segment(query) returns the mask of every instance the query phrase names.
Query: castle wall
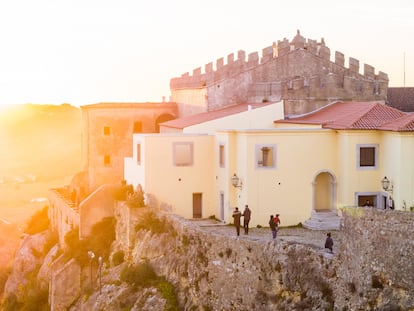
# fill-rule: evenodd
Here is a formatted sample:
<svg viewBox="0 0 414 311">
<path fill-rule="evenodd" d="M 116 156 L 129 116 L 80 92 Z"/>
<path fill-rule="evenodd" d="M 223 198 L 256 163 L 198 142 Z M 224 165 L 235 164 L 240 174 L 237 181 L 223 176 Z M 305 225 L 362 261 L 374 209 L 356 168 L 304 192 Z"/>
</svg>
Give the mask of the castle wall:
<svg viewBox="0 0 414 311">
<path fill-rule="evenodd" d="M 239 51 L 236 60 L 234 54 L 227 55 L 227 64 L 222 57 L 216 61 L 216 70 L 213 69 L 213 63 L 206 64 L 203 74 L 200 68 L 195 69 L 191 75 L 187 73 L 178 78 L 171 79 L 170 86 L 173 98 L 177 92 L 181 92 L 185 89 L 189 91 L 200 88 L 205 88 L 207 95 L 207 110 L 212 110 L 225 106 L 243 103 L 252 103 L 266 101 L 288 100 L 291 104 L 286 106 L 286 114 L 302 113 L 310 111 L 315 107 L 319 107 L 336 100 L 359 100 L 363 101 L 378 100 L 385 100 L 388 83 L 388 75 L 382 72 L 375 74 L 375 68 L 365 63 L 361 74 L 359 60 L 349 57 L 349 66 L 345 68 L 345 54 L 335 51 L 333 62 L 331 59 L 331 51 L 325 44 L 323 39 L 319 42 L 309 39 L 307 40 L 298 33 L 295 38 L 290 42 L 286 39 L 263 49 L 260 57 L 258 52 L 250 53 L 246 59 L 245 51 Z M 182 104 L 192 104 L 184 99 Z"/>
</svg>

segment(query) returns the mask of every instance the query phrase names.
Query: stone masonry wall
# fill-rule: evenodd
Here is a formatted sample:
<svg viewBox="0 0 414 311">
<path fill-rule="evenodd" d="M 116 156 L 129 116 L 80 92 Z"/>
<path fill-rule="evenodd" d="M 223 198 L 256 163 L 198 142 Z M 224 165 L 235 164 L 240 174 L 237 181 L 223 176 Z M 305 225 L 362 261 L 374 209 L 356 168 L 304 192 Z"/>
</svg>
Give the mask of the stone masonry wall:
<svg viewBox="0 0 414 311">
<path fill-rule="evenodd" d="M 341 246 L 339 250 L 337 275 L 342 287 L 348 290 L 342 295 L 337 295 L 337 303 L 341 305 L 347 305 L 353 309 L 361 308 L 367 305 L 375 305 L 380 301 L 385 305 L 397 305 L 414 307 L 414 213 L 398 211 L 385 211 L 368 208 L 352 208 L 343 210 L 343 216 L 340 230 L 341 236 Z"/>
<path fill-rule="evenodd" d="M 306 39 L 298 32 L 292 41 L 285 39 L 263 49 L 260 58 L 258 52 L 251 53 L 247 57 L 245 51 L 238 51 L 236 60 L 234 54 L 228 54 L 226 63 L 224 58 L 217 59 L 214 71 L 212 63 L 205 65 L 204 74 L 200 67 L 193 70 L 192 75 L 186 73 L 179 77 L 171 79 L 170 86 L 172 92 L 183 89 L 197 89 L 203 87 L 207 89 L 208 110 L 213 110 L 226 106 L 249 102 L 275 101 L 280 99 L 289 100 L 290 104 L 285 107 L 287 114 L 294 114 L 299 108 L 306 109 L 307 106 L 295 106 L 297 100 L 306 101 L 312 106 L 318 107 L 335 100 L 380 100 L 385 101 L 388 87 L 388 74 L 381 72 L 375 73 L 375 68 L 364 63 L 363 71 L 361 75 L 359 60 L 349 57 L 348 67 L 345 67 L 345 57 L 343 53 L 336 51 L 334 55 L 334 60 L 330 61 L 331 53 L 323 39 L 319 42 L 311 39 Z M 299 113 L 310 111 L 306 110 Z"/>
</svg>

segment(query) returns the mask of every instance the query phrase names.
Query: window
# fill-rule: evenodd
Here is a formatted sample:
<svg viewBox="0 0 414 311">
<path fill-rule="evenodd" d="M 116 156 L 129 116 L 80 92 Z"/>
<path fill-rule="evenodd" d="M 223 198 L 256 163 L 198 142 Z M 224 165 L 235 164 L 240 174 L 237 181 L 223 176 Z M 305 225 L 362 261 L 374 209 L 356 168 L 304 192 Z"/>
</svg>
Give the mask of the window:
<svg viewBox="0 0 414 311">
<path fill-rule="evenodd" d="M 106 135 L 110 135 L 111 134 L 111 130 L 109 126 L 105 126 L 103 130 L 105 136 Z"/>
<path fill-rule="evenodd" d="M 175 142 L 177 143 L 173 143 L 173 157 L 174 165 L 177 166 L 189 166 L 193 165 L 193 143 L 189 142 Z"/>
<path fill-rule="evenodd" d="M 141 145 L 139 142 L 137 145 L 137 164 L 140 165 L 141 165 Z"/>
<path fill-rule="evenodd" d="M 274 145 L 257 145 L 256 148 L 256 167 L 263 168 L 275 168 L 276 166 L 276 146 Z"/>
<path fill-rule="evenodd" d="M 364 145 L 357 145 L 357 165 L 359 169 L 376 169 L 378 164 L 378 145 L 372 144 L 368 144 Z"/>
<path fill-rule="evenodd" d="M 224 168 L 225 166 L 225 146 L 223 145 L 219 145 L 219 167 L 220 167 Z"/>
<path fill-rule="evenodd" d="M 111 157 L 109 155 L 105 155 L 104 158 L 104 164 L 105 166 L 109 166 L 111 163 Z"/>
</svg>

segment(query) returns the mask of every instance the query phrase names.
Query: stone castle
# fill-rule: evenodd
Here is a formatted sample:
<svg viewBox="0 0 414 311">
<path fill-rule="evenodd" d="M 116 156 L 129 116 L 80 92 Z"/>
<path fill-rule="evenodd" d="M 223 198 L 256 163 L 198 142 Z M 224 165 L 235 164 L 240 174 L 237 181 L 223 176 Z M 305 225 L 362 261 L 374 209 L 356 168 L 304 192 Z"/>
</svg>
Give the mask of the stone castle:
<svg viewBox="0 0 414 311">
<path fill-rule="evenodd" d="M 350 57 L 348 62 L 349 66 L 345 68 L 345 55 L 340 52 L 335 52 L 335 61 L 330 61 L 331 51 L 325 44 L 324 39 L 319 42 L 311 39 L 305 39 L 298 30 L 297 34 L 290 43 L 286 38 L 262 50 L 260 59 L 258 51 L 249 54 L 246 62 L 246 53 L 242 50 L 238 51 L 236 60 L 234 54 L 228 54 L 226 65 L 223 58 L 218 59 L 214 71 L 212 62 L 205 65 L 204 74 L 201 67 L 194 69 L 192 75 L 186 73 L 179 77 L 171 79 L 170 84 L 172 100 L 178 103 L 184 102 L 182 93 L 191 91 L 204 93 L 199 96 L 190 96 L 191 100 L 200 99 L 205 102 L 199 104 L 209 111 L 235 104 L 285 100 L 285 111 L 287 115 L 309 112 L 336 100 L 352 100 L 365 101 L 378 100 L 385 101 L 387 96 L 388 74 L 380 72 L 376 75 L 374 67 L 364 64 L 364 73 L 360 75 L 360 63 L 357 59 Z"/>
</svg>

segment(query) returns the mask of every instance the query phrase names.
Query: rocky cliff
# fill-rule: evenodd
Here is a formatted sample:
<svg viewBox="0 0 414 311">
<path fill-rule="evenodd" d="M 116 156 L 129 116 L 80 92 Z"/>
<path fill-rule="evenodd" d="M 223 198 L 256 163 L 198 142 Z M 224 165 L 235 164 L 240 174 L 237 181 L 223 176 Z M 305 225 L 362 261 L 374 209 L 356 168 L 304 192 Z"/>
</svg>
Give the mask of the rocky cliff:
<svg viewBox="0 0 414 311">
<path fill-rule="evenodd" d="M 413 230 L 414 213 L 363 209 L 343 210 L 341 229 L 334 233 L 334 254 L 327 253 L 323 248 L 325 233 L 298 228 L 281 228 L 276 240 L 272 240 L 269 228 L 252 228 L 249 234 L 236 237 L 234 227 L 219 224 L 214 220 L 190 221 L 173 215 L 157 214 L 161 218 L 147 217 L 154 212 L 143 207 L 134 211 L 133 221 L 129 223 L 125 217 L 117 223 L 117 239 L 113 244 L 113 253 L 125 252 L 125 261 L 119 265 L 114 263 L 114 257 L 99 270 L 96 264 L 83 268 L 82 294 L 75 299 L 68 310 L 167 310 L 412 310 L 414 306 L 413 258 L 414 244 L 409 240 Z M 165 278 L 164 284 L 172 284 L 173 290 L 169 292 L 177 299 L 173 306 L 165 295 L 165 287 L 152 284 L 142 287 L 131 286 L 121 275 L 126 267 L 136 266 L 143 262 L 148 263 L 158 276 Z M 123 234 L 132 227 L 137 229 L 132 240 L 130 234 Z M 88 278 L 91 277 L 94 290 L 90 291 Z"/>
</svg>

